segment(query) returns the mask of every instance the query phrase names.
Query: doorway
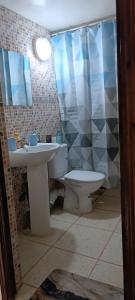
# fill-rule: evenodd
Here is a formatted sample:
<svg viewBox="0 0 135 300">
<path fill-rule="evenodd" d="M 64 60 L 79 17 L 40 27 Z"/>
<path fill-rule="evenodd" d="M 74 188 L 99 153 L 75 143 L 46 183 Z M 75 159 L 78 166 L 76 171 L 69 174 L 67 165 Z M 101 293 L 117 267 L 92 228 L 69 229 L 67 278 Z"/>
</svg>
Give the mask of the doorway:
<svg viewBox="0 0 135 300">
<path fill-rule="evenodd" d="M 7 200 L 4 175 L 3 162 L 1 146 L 1 141 L 0 144 L 0 271 L 0 283 L 2 296 L 2 300 L 6 300 L 11 299 L 15 296 L 16 290 L 15 279 L 13 261 L 10 232 L 9 221 L 8 213 Z"/>
<path fill-rule="evenodd" d="M 124 270 L 125 278 L 124 282 L 125 294 L 125 299 L 135 299 L 135 260 L 134 256 L 135 250 L 135 238 L 134 234 L 135 230 L 135 215 L 134 200 L 135 194 L 133 189 L 135 180 L 135 173 L 134 166 L 133 162 L 135 161 L 135 137 L 134 133 L 135 123 L 134 105 L 135 85 L 135 61 L 134 57 L 135 49 L 135 41 L 133 38 L 135 35 L 135 27 L 133 15 L 135 8 L 133 1 L 128 1 L 128 5 L 126 0 L 117 0 L 117 11 L 118 33 L 118 46 L 119 68 L 119 78 L 120 112 L 120 129 L 121 151 L 121 167 L 122 199 L 122 212 L 123 234 L 123 242 L 124 264 Z"/>
</svg>

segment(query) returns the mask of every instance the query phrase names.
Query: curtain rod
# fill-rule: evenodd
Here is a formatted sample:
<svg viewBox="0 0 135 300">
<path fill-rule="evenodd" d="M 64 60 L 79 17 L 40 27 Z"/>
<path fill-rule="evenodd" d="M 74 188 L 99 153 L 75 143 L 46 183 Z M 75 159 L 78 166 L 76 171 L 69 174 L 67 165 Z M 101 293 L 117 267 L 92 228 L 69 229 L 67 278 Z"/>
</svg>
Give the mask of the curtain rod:
<svg viewBox="0 0 135 300">
<path fill-rule="evenodd" d="M 98 19 L 89 23 L 83 23 L 81 26 L 81 24 L 76 27 L 71 27 L 66 29 L 60 30 L 62 31 L 57 31 L 52 33 L 51 36 L 56 36 L 54 35 L 61 34 L 67 32 L 74 31 L 78 29 L 80 29 L 88 26 L 92 26 L 98 24 L 99 22 L 103 22 L 109 20 L 116 19 L 116 17 L 117 16 L 114 15 L 110 16 L 106 18 Z"/>
</svg>

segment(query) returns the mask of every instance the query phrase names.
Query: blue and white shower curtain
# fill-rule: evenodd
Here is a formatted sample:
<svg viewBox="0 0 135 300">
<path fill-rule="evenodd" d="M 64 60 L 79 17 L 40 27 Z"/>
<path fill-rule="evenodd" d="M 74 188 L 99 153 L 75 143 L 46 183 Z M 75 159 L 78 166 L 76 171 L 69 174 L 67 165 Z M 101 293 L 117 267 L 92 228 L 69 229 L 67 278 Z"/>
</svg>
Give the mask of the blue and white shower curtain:
<svg viewBox="0 0 135 300">
<path fill-rule="evenodd" d="M 101 22 L 93 26 L 83 28 L 70 32 L 63 33 L 52 37 L 54 52 L 57 87 L 61 115 L 61 119 L 66 141 L 69 149 L 69 163 L 70 169 L 78 169 L 93 170 L 101 172 L 106 175 L 106 187 L 116 186 L 119 181 L 119 140 L 118 117 L 117 77 L 117 62 L 116 39 L 116 22 L 112 20 Z"/>
</svg>

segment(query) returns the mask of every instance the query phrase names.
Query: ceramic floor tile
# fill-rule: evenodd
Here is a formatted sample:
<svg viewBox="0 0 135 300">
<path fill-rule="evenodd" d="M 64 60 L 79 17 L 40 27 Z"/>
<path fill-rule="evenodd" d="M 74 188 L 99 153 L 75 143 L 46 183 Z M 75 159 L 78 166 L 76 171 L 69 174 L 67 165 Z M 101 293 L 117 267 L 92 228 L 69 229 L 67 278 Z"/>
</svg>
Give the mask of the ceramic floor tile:
<svg viewBox="0 0 135 300">
<path fill-rule="evenodd" d="M 110 188 L 112 189 L 107 189 L 104 193 L 105 196 L 111 197 L 115 197 L 120 198 L 120 188 Z"/>
<path fill-rule="evenodd" d="M 93 271 L 91 275 L 90 274 L 90 278 L 96 280 L 100 282 L 106 283 L 120 288 L 123 288 L 123 268 L 120 266 L 118 266 L 104 262 L 99 261 Z"/>
<path fill-rule="evenodd" d="M 120 219 L 120 213 L 118 212 L 113 212 L 98 210 L 94 209 L 91 213 L 87 214 L 84 215 L 77 220 L 76 224 L 78 224 L 86 226 L 95 227 L 101 229 L 110 230 L 108 231 L 113 231 L 115 228 L 117 224 Z"/>
<path fill-rule="evenodd" d="M 62 221 L 68 223 L 72 224 L 80 217 L 77 215 L 66 212 L 63 210 L 58 209 L 54 211 L 51 216 L 51 219 L 54 220 Z"/>
<path fill-rule="evenodd" d="M 25 275 L 38 260 L 46 253 L 49 248 L 47 246 L 31 242 L 31 241 L 23 239 L 20 239 L 19 247 L 20 257 L 22 273 L 23 277 Z"/>
<path fill-rule="evenodd" d="M 112 232 L 100 230 L 96 228 L 87 227 L 78 225 L 72 225 L 68 231 L 65 234 L 56 244 L 57 247 L 63 249 L 68 250 L 73 252 L 91 257 L 96 258 L 100 255 L 108 240 Z"/>
<path fill-rule="evenodd" d="M 121 207 L 120 200 L 118 197 L 108 197 L 104 195 L 103 195 L 97 199 L 94 204 L 94 207 L 95 209 L 99 209 L 109 211 L 115 211 L 119 212 L 121 211 Z"/>
<path fill-rule="evenodd" d="M 28 273 L 24 279 L 24 282 L 34 286 L 38 287 L 41 283 L 52 271 L 56 269 L 60 269 L 79 274 L 83 276 L 88 277 L 89 274 L 96 262 L 96 260 L 85 257 L 80 255 L 74 254 L 61 250 L 54 248 L 52 248 L 38 264 Z"/>
<path fill-rule="evenodd" d="M 33 241 L 48 245 L 48 246 L 52 246 L 63 234 L 70 226 L 70 225 L 71 224 L 67 223 L 53 219 L 51 219 L 51 228 L 47 235 L 43 237 L 40 237 L 32 235 L 29 233 L 27 234 L 27 238 L 32 241 Z"/>
<path fill-rule="evenodd" d="M 122 265 L 122 238 L 120 234 L 116 233 L 114 233 L 111 239 L 105 249 L 103 253 L 100 258 L 100 259 L 105 261 L 108 262 L 120 265 Z"/>
<path fill-rule="evenodd" d="M 27 300 L 34 294 L 35 290 L 35 288 L 33 288 L 24 284 L 19 290 L 15 298 L 15 300 Z"/>
<path fill-rule="evenodd" d="M 122 232 L 122 227 L 121 220 L 116 228 L 115 232 L 121 234 Z"/>
</svg>

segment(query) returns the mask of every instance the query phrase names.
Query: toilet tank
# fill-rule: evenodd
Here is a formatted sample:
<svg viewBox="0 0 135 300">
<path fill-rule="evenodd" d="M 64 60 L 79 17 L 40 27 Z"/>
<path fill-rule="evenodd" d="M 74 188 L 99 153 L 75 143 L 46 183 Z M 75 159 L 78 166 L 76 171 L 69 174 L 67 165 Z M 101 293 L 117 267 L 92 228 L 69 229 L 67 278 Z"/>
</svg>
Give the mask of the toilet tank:
<svg viewBox="0 0 135 300">
<path fill-rule="evenodd" d="M 56 154 L 53 159 L 48 162 L 48 174 L 49 178 L 53 178 L 55 179 L 63 177 L 68 171 L 68 155 L 67 144 L 60 144 L 60 146 Z"/>
</svg>

